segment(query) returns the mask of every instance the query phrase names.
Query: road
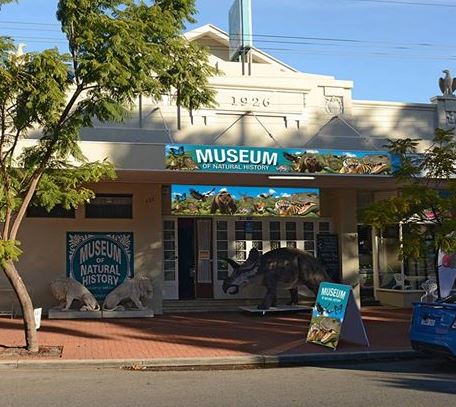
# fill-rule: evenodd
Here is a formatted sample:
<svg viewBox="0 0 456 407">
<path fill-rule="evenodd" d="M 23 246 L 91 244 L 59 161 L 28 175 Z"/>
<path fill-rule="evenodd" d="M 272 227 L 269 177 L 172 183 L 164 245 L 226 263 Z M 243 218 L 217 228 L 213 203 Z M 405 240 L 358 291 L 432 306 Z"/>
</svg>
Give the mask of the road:
<svg viewBox="0 0 456 407">
<path fill-rule="evenodd" d="M 456 363 L 438 360 L 417 360 L 317 367 L 307 367 L 253 370 L 164 372 L 87 369 L 68 370 L 64 369 L 18 370 L 0 370 L 0 407 L 76 407 L 107 406 L 111 407 L 208 406 L 272 406 L 276 407 L 291 406 L 328 406 L 421 407 L 447 407 L 456 405 Z"/>
</svg>

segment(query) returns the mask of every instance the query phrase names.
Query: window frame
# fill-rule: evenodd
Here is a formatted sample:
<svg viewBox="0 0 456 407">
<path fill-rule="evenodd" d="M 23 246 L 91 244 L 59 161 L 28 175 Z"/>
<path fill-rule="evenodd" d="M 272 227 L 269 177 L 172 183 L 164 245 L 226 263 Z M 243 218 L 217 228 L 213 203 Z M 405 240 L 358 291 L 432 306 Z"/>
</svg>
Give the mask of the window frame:
<svg viewBox="0 0 456 407">
<path fill-rule="evenodd" d="M 88 219 L 134 219 L 133 203 L 134 195 L 130 193 L 120 193 L 122 194 L 116 193 L 96 193 L 95 198 L 90 202 L 85 204 L 85 218 Z M 95 215 L 90 213 L 90 205 L 96 208 L 96 204 L 91 203 L 94 200 L 98 198 L 130 198 L 131 202 L 130 203 L 130 211 L 128 215 L 124 216 L 114 216 L 108 213 L 108 216 L 103 216 L 103 212 Z M 107 206 L 106 204 L 104 205 L 98 205 L 101 206 Z"/>
</svg>

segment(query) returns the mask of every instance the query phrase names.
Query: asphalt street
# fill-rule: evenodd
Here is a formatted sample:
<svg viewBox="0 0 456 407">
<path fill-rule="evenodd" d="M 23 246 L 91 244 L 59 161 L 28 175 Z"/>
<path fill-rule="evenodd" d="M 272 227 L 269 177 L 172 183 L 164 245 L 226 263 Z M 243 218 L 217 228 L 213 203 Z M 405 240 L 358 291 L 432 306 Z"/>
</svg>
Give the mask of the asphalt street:
<svg viewBox="0 0 456 407">
<path fill-rule="evenodd" d="M 456 363 L 443 360 L 420 359 L 411 361 L 395 361 L 372 363 L 348 364 L 275 369 L 159 372 L 149 371 L 131 371 L 116 369 L 43 369 L 39 370 L 13 369 L 0 370 L 0 407 L 50 407 L 107 406 L 112 407 L 203 406 L 328 406 L 421 407 L 447 407 L 456 405 Z"/>
</svg>

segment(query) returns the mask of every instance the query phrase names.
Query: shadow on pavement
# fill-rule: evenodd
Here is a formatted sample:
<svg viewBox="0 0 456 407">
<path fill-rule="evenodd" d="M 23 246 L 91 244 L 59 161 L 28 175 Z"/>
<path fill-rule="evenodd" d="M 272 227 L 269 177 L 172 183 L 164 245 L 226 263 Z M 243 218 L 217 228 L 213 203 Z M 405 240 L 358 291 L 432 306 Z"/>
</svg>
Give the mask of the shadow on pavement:
<svg viewBox="0 0 456 407">
<path fill-rule="evenodd" d="M 416 391 L 433 392 L 449 394 L 456 394 L 456 362 L 448 359 L 427 357 L 422 356 L 414 360 L 402 361 L 392 360 L 388 361 L 349 363 L 330 363 L 318 366 L 327 369 L 335 369 L 343 371 L 361 371 L 378 372 L 380 377 L 376 380 L 387 387 L 412 390 Z M 383 373 L 392 373 L 390 376 Z"/>
</svg>

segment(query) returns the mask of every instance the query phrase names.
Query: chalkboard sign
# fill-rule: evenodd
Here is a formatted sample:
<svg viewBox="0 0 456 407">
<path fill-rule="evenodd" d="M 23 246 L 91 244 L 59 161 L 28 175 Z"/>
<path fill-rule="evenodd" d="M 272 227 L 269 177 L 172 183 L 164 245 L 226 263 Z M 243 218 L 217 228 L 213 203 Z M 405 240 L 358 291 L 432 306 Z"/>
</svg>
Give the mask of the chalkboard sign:
<svg viewBox="0 0 456 407">
<path fill-rule="evenodd" d="M 317 257 L 325 267 L 327 272 L 334 282 L 340 282 L 340 266 L 339 257 L 338 242 L 338 238 L 337 234 L 317 234 Z"/>
</svg>

